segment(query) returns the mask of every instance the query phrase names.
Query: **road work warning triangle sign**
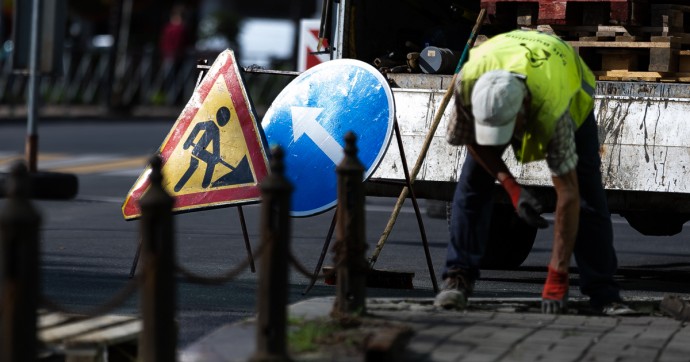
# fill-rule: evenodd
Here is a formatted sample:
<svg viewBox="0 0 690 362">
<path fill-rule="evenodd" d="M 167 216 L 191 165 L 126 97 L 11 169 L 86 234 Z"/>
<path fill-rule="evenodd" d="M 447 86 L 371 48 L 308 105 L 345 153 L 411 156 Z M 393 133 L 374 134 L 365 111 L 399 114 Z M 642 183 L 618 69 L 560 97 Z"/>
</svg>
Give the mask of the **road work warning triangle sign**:
<svg viewBox="0 0 690 362">
<path fill-rule="evenodd" d="M 159 149 L 159 153 L 163 162 L 164 189 L 176 199 L 173 211 L 177 212 L 243 204 L 259 201 L 260 197 L 259 183 L 268 172 L 265 136 L 257 121 L 246 92 L 232 50 L 227 50 L 220 54 L 196 90 Z M 126 197 L 122 210 L 125 220 L 140 217 L 139 200 L 149 186 L 148 177 L 151 168 L 147 168 L 138 179 Z"/>
</svg>

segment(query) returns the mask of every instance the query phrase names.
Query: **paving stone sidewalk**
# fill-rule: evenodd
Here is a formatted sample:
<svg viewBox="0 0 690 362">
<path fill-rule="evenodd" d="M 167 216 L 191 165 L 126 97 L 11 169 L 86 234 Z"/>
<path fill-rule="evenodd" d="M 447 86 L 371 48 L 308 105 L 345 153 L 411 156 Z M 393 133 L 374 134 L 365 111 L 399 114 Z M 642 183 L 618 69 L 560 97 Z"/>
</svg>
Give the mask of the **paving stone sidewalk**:
<svg viewBox="0 0 690 362">
<path fill-rule="evenodd" d="M 573 301 L 570 314 L 555 316 L 539 314 L 537 299 L 471 299 L 471 307 L 465 311 L 447 311 L 433 307 L 431 299 L 367 299 L 367 308 L 372 317 L 396 325 L 405 325 L 413 331 L 402 353 L 391 354 L 396 361 L 604 361 L 690 361 L 690 327 L 658 311 L 659 300 L 650 299 L 635 302 L 635 307 L 642 312 L 640 316 L 614 317 L 596 316 L 587 312 L 584 301 Z M 251 320 L 220 328 L 181 351 L 180 360 L 184 362 L 199 361 L 248 361 L 255 349 L 254 326 Z M 290 306 L 290 315 L 294 318 L 313 319 L 327 317 L 333 305 L 333 298 L 324 297 L 307 300 Z M 345 355 L 336 353 L 336 349 L 332 349 L 332 353 L 324 352 L 313 354 L 293 356 L 295 361 L 365 361 L 365 353 Z"/>
</svg>

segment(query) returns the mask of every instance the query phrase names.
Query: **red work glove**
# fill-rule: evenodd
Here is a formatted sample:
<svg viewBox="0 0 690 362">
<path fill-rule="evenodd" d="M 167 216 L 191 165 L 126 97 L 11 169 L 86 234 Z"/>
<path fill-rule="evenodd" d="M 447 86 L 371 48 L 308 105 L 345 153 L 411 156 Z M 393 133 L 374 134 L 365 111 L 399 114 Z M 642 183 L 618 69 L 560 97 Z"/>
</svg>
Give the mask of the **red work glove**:
<svg viewBox="0 0 690 362">
<path fill-rule="evenodd" d="M 539 228 L 545 228 L 548 226 L 548 222 L 542 217 L 540 215 L 542 207 L 538 200 L 526 190 L 519 185 L 513 177 L 508 177 L 501 181 L 502 185 L 509 195 L 519 217 L 531 226 Z"/>
<path fill-rule="evenodd" d="M 569 284 L 569 278 L 568 273 L 559 272 L 549 266 L 548 269 L 548 273 L 542 294 L 542 313 L 549 314 L 560 314 L 567 311 L 567 307 Z"/>
</svg>

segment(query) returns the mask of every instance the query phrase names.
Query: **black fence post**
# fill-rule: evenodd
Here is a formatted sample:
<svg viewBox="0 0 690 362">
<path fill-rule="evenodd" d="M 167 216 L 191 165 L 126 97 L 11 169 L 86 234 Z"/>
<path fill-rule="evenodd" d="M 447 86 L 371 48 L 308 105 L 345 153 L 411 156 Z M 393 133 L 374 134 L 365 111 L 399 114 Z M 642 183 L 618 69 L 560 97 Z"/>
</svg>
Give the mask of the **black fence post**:
<svg viewBox="0 0 690 362">
<path fill-rule="evenodd" d="M 0 212 L 0 234 L 2 261 L 2 292 L 0 344 L 0 361 L 15 362 L 35 361 L 37 354 L 36 325 L 37 321 L 36 312 L 39 296 L 39 240 L 41 217 L 29 200 L 29 177 L 26 165 L 19 162 L 12 167 L 7 189 L 8 199 L 4 208 Z"/>
<path fill-rule="evenodd" d="M 348 132 L 345 137 L 346 144 L 345 151 L 345 157 L 336 169 L 338 182 L 337 222 L 335 250 L 336 278 L 336 298 L 332 314 L 335 317 L 343 316 L 362 315 L 366 313 L 366 278 L 368 267 L 364 254 L 366 249 L 364 203 L 365 205 L 365 193 L 363 181 L 364 168 L 357 156 L 356 137 L 352 132 Z"/>
<path fill-rule="evenodd" d="M 149 176 L 150 186 L 139 202 L 142 212 L 140 227 L 142 242 L 143 278 L 141 289 L 141 310 L 143 321 L 143 330 L 140 339 L 139 353 L 141 360 L 149 362 L 167 362 L 176 360 L 177 328 L 174 320 L 176 307 L 175 284 L 175 262 L 174 227 L 172 213 L 174 199 L 164 189 L 162 185 L 162 160 L 158 157 L 154 157 L 151 161 L 151 172 Z"/>
<path fill-rule="evenodd" d="M 284 176 L 284 151 L 279 147 L 275 147 L 272 152 L 271 165 L 271 174 L 261 182 L 262 203 L 260 227 L 261 233 L 262 251 L 260 256 L 259 285 L 257 293 L 257 335 L 256 350 L 251 360 L 255 362 L 282 361 L 288 361 L 286 334 L 288 293 L 288 279 L 290 228 L 290 199 L 293 186 Z"/>
</svg>

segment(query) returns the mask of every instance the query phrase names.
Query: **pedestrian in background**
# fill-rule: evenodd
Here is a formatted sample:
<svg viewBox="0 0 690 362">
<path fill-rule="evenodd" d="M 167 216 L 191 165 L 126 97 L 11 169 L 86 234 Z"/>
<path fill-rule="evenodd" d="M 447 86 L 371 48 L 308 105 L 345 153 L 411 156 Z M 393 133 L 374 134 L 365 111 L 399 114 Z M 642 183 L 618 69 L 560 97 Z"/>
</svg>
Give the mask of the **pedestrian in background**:
<svg viewBox="0 0 690 362">
<path fill-rule="evenodd" d="M 542 291 L 542 312 L 552 314 L 562 313 L 567 309 L 570 258 L 574 253 L 580 276 L 580 291 L 589 297 L 592 308 L 603 314 L 616 315 L 635 313 L 621 299 L 618 287 L 613 278 L 617 265 L 611 220 L 601 178 L 598 133 L 593 111 L 595 78 L 584 62 L 569 44 L 554 36 L 534 31 L 517 30 L 495 36 L 472 50 L 455 86 L 456 113 L 449 122 L 447 141 L 454 145 L 466 145 L 468 150 L 453 199 L 450 226 L 450 239 L 443 276 L 445 286 L 435 299 L 435 305 L 446 308 L 464 308 L 479 276 L 479 263 L 488 240 L 494 183 L 497 179 L 508 194 L 520 218 L 533 227 L 545 228 L 549 224 L 541 215 L 540 202 L 517 182 L 501 158 L 505 150 L 511 144 L 516 159 L 523 163 L 546 160 L 557 196 L 553 243 L 547 278 Z"/>
<path fill-rule="evenodd" d="M 179 60 L 183 57 L 189 42 L 188 35 L 188 30 L 184 18 L 184 5 L 174 5 L 170 13 L 169 20 L 163 28 L 160 38 L 159 49 L 164 62 L 174 62 Z"/>
<path fill-rule="evenodd" d="M 159 49 L 162 60 L 161 72 L 157 84 L 162 84 L 162 91 L 170 91 L 176 82 L 175 78 L 181 67 L 188 46 L 190 42 L 189 32 L 184 18 L 185 8 L 182 4 L 177 4 L 172 7 L 168 21 L 163 28 L 159 40 Z M 178 99 L 171 99 L 172 92 L 166 95 L 169 105 L 180 100 Z"/>
</svg>

